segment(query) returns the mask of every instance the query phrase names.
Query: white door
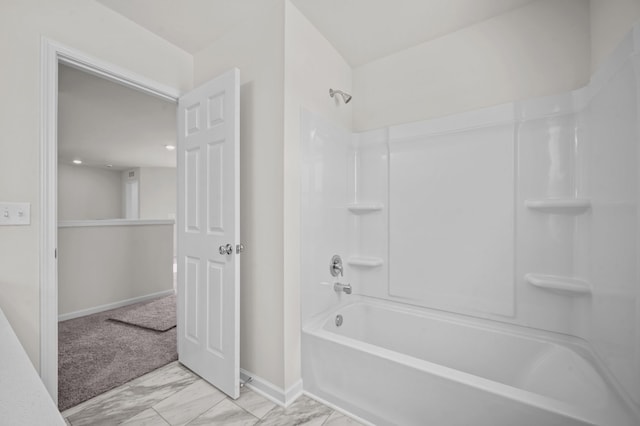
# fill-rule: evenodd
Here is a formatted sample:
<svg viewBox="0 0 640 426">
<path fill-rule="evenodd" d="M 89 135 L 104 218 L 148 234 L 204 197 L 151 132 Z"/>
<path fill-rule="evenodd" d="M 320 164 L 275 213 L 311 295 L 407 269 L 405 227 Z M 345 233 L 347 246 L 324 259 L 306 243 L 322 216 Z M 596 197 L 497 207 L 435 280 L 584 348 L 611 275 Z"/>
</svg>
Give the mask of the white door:
<svg viewBox="0 0 640 426">
<path fill-rule="evenodd" d="M 177 321 L 179 361 L 206 380 L 233 398 L 239 397 L 239 256 L 240 235 L 239 220 L 239 71 L 234 69 L 179 98 L 178 111 L 178 154 L 177 158 L 178 190 L 177 236 L 178 240 L 178 292 Z"/>
</svg>

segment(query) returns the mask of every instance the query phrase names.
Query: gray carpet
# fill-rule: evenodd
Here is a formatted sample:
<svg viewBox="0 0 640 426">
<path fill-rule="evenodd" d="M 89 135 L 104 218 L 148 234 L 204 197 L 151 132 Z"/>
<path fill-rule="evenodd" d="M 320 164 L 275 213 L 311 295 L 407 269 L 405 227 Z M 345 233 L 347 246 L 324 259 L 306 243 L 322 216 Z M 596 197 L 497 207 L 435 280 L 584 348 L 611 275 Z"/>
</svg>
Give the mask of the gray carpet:
<svg viewBox="0 0 640 426">
<path fill-rule="evenodd" d="M 142 305 L 136 308 L 122 312 L 114 312 L 108 319 L 158 331 L 165 331 L 176 326 L 176 299 L 175 295 L 170 295 Z"/>
<path fill-rule="evenodd" d="M 58 407 L 62 411 L 147 373 L 177 359 L 177 344 L 176 327 L 163 332 L 109 320 L 111 316 L 126 312 L 152 302 L 141 303 L 59 323 L 59 358 L 58 369 L 59 379 L 58 388 L 59 396 Z"/>
</svg>

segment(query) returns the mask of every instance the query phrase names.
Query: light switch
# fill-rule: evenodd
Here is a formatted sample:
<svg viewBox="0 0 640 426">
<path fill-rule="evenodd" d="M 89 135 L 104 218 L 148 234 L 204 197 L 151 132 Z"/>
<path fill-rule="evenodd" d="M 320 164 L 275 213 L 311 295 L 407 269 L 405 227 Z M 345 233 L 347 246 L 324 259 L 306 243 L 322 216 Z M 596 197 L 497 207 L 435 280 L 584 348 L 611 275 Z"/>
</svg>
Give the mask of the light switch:
<svg viewBox="0 0 640 426">
<path fill-rule="evenodd" d="M 0 202 L 0 226 L 19 225 L 30 225 L 30 203 L 16 203 Z"/>
</svg>

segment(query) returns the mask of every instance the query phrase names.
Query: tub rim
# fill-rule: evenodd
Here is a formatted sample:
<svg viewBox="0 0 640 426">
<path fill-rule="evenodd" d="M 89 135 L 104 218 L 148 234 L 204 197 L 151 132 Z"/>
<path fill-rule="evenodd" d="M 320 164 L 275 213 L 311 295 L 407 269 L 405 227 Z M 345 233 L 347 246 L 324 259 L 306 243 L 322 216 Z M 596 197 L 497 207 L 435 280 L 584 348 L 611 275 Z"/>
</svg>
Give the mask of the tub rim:
<svg viewBox="0 0 640 426">
<path fill-rule="evenodd" d="M 571 350 L 586 360 L 598 373 L 625 410 L 624 414 L 632 420 L 640 419 L 640 412 L 622 390 L 620 386 L 602 364 L 597 355 L 593 352 L 584 339 L 574 336 L 513 324 L 428 308 L 410 305 L 363 295 L 353 295 L 350 299 L 333 306 L 312 317 L 302 328 L 302 333 L 330 341 L 392 362 L 401 363 L 424 373 L 450 380 L 484 391 L 490 392 L 511 400 L 543 409 L 593 425 L 606 424 L 606 419 L 589 407 L 579 407 L 573 404 L 459 370 L 339 334 L 323 328 L 326 324 L 330 324 L 334 316 L 347 308 L 358 305 L 367 305 L 404 314 L 413 315 L 434 320 L 451 322 L 457 325 L 496 332 L 549 344 L 559 345 Z"/>
<path fill-rule="evenodd" d="M 302 330 L 306 332 L 323 329 L 324 325 L 331 322 L 331 318 L 343 310 L 356 305 L 369 305 L 396 312 L 441 321 L 445 321 L 459 325 L 476 329 L 489 330 L 545 343 L 553 343 L 568 346 L 594 364 L 595 359 L 591 359 L 593 353 L 586 340 L 576 336 L 505 322 L 497 320 L 477 317 L 399 302 L 361 295 L 352 295 L 350 299 L 333 306 L 315 315 L 307 321 Z"/>
</svg>

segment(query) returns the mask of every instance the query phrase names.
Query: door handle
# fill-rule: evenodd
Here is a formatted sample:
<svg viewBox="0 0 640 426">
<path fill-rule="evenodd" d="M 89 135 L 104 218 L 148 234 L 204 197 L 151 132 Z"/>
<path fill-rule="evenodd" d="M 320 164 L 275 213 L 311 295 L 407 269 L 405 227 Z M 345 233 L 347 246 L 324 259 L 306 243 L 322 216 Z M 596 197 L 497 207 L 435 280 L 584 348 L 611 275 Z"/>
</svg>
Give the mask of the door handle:
<svg viewBox="0 0 640 426">
<path fill-rule="evenodd" d="M 219 253 L 222 255 L 229 255 L 233 253 L 233 246 L 230 244 L 226 244 L 226 246 L 224 245 L 219 246 Z"/>
</svg>

